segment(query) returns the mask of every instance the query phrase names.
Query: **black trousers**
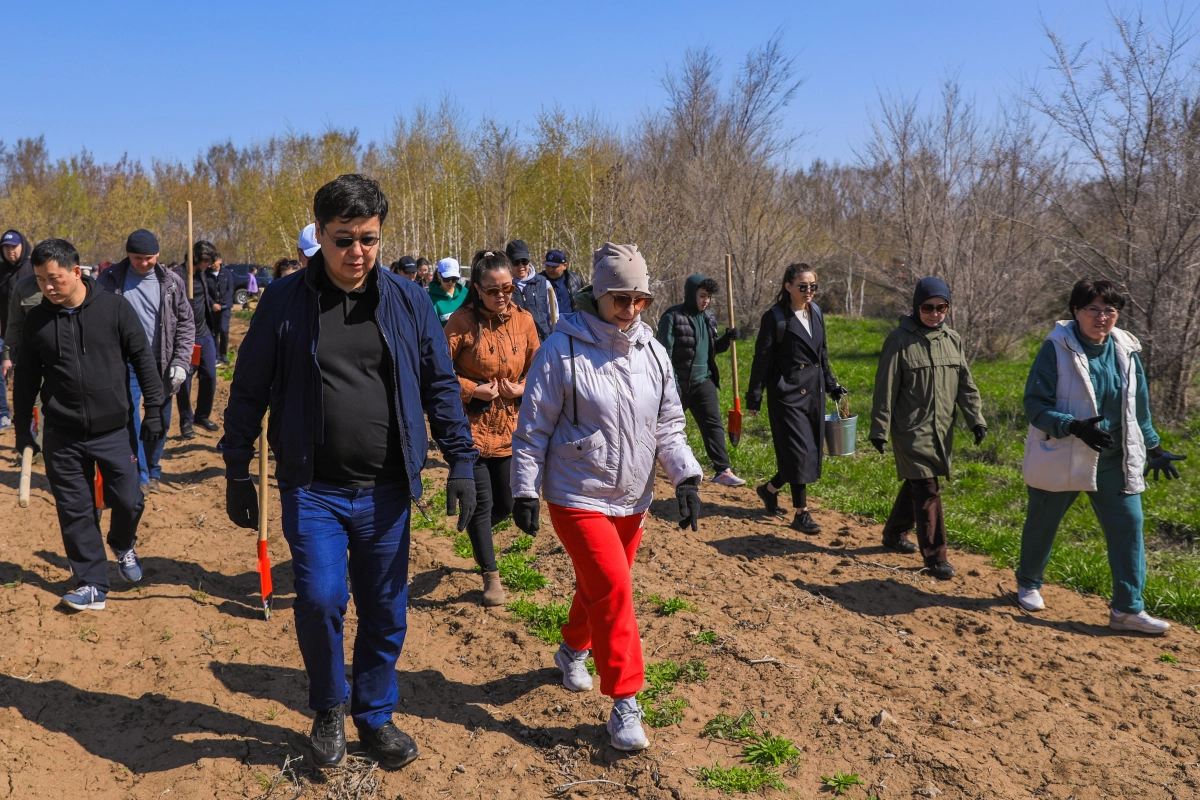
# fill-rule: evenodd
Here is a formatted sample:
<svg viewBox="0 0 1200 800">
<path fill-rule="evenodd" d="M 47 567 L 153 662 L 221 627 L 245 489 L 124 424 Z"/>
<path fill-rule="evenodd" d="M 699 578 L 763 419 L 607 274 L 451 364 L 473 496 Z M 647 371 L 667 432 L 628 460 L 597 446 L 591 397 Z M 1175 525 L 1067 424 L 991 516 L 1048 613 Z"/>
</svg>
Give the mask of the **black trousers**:
<svg viewBox="0 0 1200 800">
<path fill-rule="evenodd" d="M 707 379 L 699 385 L 682 391 L 680 398 L 684 412 L 690 411 L 701 433 L 707 454 L 716 473 L 720 473 L 731 467 L 726 447 L 725 430 L 722 422 L 718 390 L 711 379 Z"/>
<path fill-rule="evenodd" d="M 43 447 L 46 472 L 53 494 L 67 558 L 80 585 L 90 584 L 107 593 L 110 589 L 106 553 L 95 508 L 94 482 L 97 467 L 104 481 L 104 502 L 111 512 L 110 530 L 106 542 L 117 552 L 134 547 L 138 525 L 144 509 L 144 501 L 139 485 L 138 466 L 131 451 L 128 433 L 125 428 L 88 440 L 77 440 L 48 427 L 45 433 Z"/>
<path fill-rule="evenodd" d="M 176 400 L 178 404 L 181 430 L 183 426 L 193 424 L 195 418 L 205 419 L 210 417 L 214 405 L 216 378 L 216 353 L 214 337 L 210 334 L 199 338 L 196 342 L 201 348 L 201 356 L 199 365 L 190 369 L 184 384 L 176 394 Z M 194 414 L 191 399 L 193 376 L 199 374 L 199 386 Z"/>
<path fill-rule="evenodd" d="M 219 329 L 216 335 L 217 351 L 217 359 L 223 362 L 227 361 L 229 348 L 229 334 L 231 319 L 232 307 L 226 307 L 220 312 L 218 325 Z"/>
<path fill-rule="evenodd" d="M 905 538 L 915 527 L 917 542 L 927 567 L 947 560 L 947 543 L 939 481 L 935 478 L 903 480 L 892 510 L 881 534 L 885 541 L 893 543 Z"/>
<path fill-rule="evenodd" d="M 497 569 L 492 533 L 494 526 L 509 516 L 512 510 L 513 502 L 510 480 L 511 456 L 499 457 L 480 457 L 475 465 L 474 475 L 477 497 L 476 509 L 467 527 L 476 562 L 485 573 Z"/>
<path fill-rule="evenodd" d="M 807 484 L 797 483 L 791 483 L 792 506 L 796 509 L 803 509 L 807 507 Z M 769 481 L 769 484 L 777 489 L 781 489 L 786 482 L 782 477 L 781 473 L 777 472 Z"/>
</svg>

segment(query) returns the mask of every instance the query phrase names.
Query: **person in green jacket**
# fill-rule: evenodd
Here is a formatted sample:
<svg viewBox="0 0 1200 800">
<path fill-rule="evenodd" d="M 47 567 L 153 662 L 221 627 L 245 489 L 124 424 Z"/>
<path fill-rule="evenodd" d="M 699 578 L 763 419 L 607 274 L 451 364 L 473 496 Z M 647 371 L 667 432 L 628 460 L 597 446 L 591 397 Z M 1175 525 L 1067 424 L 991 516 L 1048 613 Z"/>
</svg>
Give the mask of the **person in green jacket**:
<svg viewBox="0 0 1200 800">
<path fill-rule="evenodd" d="M 1059 322 L 1047 337 L 1033 363 L 1025 388 L 1024 405 L 1029 425 L 1022 470 L 1029 498 L 1017 576 L 1019 605 L 1031 612 L 1046 608 L 1039 591 L 1060 522 L 1080 492 L 1086 492 L 1105 535 L 1113 585 L 1109 624 L 1112 629 L 1162 635 L 1171 625 L 1144 612 L 1143 595 L 1146 571 L 1141 497 L 1145 474 L 1165 472 L 1168 480 L 1180 477 L 1172 462 L 1185 459 L 1164 450 L 1152 423 L 1147 383 L 1138 352 L 1142 349 L 1136 337 L 1115 327 L 1126 299 L 1112 281 L 1083 279 L 1075 284 L 1068 304 L 1072 319 Z"/>
<path fill-rule="evenodd" d="M 927 570 L 938 579 L 951 579 L 956 572 L 949 562 L 939 477 L 949 477 L 954 427 L 960 408 L 978 446 L 987 434 L 980 395 L 969 370 L 958 334 L 944 325 L 950 306 L 950 289 L 940 278 L 923 278 L 914 290 L 912 314 L 900 317 L 899 326 L 885 340 L 876 375 L 869 439 L 882 455 L 890 432 L 901 488 L 882 533 L 884 547 L 905 553 L 921 552 Z M 916 528 L 917 544 L 908 539 L 908 532 Z"/>
<path fill-rule="evenodd" d="M 438 262 L 435 276 L 427 290 L 442 326 L 445 327 L 450 317 L 464 302 L 468 293 L 468 287 L 460 285 L 461 273 L 459 262 L 453 258 L 444 258 Z"/>
</svg>

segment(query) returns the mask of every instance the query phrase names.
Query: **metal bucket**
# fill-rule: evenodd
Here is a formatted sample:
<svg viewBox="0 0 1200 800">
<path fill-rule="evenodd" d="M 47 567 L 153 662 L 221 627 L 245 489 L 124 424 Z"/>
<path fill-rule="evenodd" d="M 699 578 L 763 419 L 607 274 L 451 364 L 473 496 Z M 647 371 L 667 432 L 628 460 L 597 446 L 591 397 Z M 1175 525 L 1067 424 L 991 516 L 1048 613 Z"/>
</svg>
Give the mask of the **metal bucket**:
<svg viewBox="0 0 1200 800">
<path fill-rule="evenodd" d="M 856 438 L 857 414 L 843 420 L 836 413 L 825 416 L 825 444 L 827 456 L 843 456 L 855 454 Z"/>
</svg>

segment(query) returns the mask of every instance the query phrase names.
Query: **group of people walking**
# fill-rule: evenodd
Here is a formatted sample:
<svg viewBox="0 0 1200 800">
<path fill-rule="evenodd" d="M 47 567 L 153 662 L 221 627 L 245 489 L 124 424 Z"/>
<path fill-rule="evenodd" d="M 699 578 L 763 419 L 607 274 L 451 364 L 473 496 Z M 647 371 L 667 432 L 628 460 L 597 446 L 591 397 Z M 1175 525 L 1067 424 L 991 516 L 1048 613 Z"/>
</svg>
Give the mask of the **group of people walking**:
<svg viewBox="0 0 1200 800">
<path fill-rule="evenodd" d="M 740 336 L 735 328 L 720 334 L 710 306 L 721 287 L 700 273 L 686 279 L 683 303 L 667 308 L 653 329 L 645 320 L 654 302 L 648 265 L 636 245 L 606 243 L 593 253 L 590 285 L 568 269 L 566 254 L 552 249 L 535 275 L 525 241 L 473 254 L 466 282 L 454 258 L 438 262 L 425 289 L 419 261 L 407 257 L 385 270 L 378 258 L 389 203 L 375 180 L 351 173 L 324 185 L 313 198 L 313 224 L 300 233 L 296 257 L 278 261 L 240 346 L 219 446 L 226 464 L 226 512 L 240 527 L 256 527 L 259 496 L 248 474 L 265 417 L 295 585 L 295 630 L 309 680 L 313 759 L 322 767 L 345 759 L 347 712 L 364 746 L 387 767 L 400 768 L 418 756 L 418 746 L 392 719 L 399 692 L 395 668 L 406 634 L 411 505 L 421 497 L 430 434 L 447 464 L 446 510 L 468 534 L 482 575 L 484 606 L 505 603 L 491 532 L 506 516 L 531 537 L 540 533 L 542 500 L 575 570 L 576 588 L 555 660 L 568 691 L 591 691 L 588 657 L 612 706 L 607 727 L 613 747 L 635 751 L 649 746 L 636 696 L 644 684 L 643 654 L 634 607 L 632 570 L 653 495 L 656 464 L 673 487 L 680 527 L 698 531 L 703 470 L 686 442 L 685 411 L 698 423 L 716 484 L 737 488 L 721 423 L 716 356 Z M 102 472 L 112 519 L 107 541 L 125 581 L 142 579 L 135 534 L 145 502 L 137 484 L 154 486 L 174 393 L 184 421 L 209 427 L 224 302 L 206 276 L 220 256 L 208 241 L 195 244 L 192 301 L 183 277 L 158 265 L 154 234 L 139 230 L 129 236 L 126 259 L 95 279 L 82 275 L 76 249 L 60 238 L 39 242 L 29 260 L 40 300 L 26 302 L 24 277 L 9 286 L 5 375 L 15 361 L 14 419 L 18 449 L 37 446 L 31 426 L 35 397 L 42 397 L 46 466 L 76 586 L 63 600 L 75 610 L 102 609 L 109 588 L 105 550 L 90 494 L 93 470 Z M 1142 471 L 1179 475 L 1153 429 L 1136 338 L 1114 327 L 1125 299 L 1106 281 L 1080 281 L 1069 298 L 1070 319 L 1055 326 L 1033 365 L 1024 401 L 1030 424 L 1024 469 L 1030 499 L 1018 574 L 1020 604 L 1033 613 L 1045 607 L 1039 590 L 1059 521 L 1080 490 L 1088 492 L 1108 540 L 1115 585 L 1110 624 L 1117 629 L 1161 634 L 1169 626 L 1143 611 Z M 916 285 L 911 309 L 885 341 L 876 375 L 869 439 L 882 454 L 890 441 L 901 486 L 882 534 L 883 546 L 920 557 L 933 577 L 951 579 L 940 483 L 949 476 L 958 413 L 979 446 L 988 430 L 959 335 L 947 327 L 951 289 L 936 277 Z M 831 371 L 816 271 L 801 262 L 786 267 L 776 301 L 760 318 L 746 405 L 753 416 L 766 400 L 777 469 L 756 491 L 768 515 L 781 515 L 779 493 L 790 485 L 794 530 L 810 535 L 821 531 L 809 510 L 807 487 L 821 478 L 826 400 L 848 396 Z M 359 618 L 348 682 L 343 627 L 351 594 Z M 198 373 L 201 395 L 192 411 L 189 383 Z"/>
</svg>

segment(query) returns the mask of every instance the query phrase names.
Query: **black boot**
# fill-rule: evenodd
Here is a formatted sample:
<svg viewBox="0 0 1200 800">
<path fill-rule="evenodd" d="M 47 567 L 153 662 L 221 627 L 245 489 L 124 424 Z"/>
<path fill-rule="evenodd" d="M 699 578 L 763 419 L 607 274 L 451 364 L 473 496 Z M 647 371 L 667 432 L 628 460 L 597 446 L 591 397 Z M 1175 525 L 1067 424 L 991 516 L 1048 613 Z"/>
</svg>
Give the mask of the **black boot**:
<svg viewBox="0 0 1200 800">
<path fill-rule="evenodd" d="M 392 770 L 400 769 L 417 758 L 419 754 L 419 749 L 411 737 L 398 729 L 394 723 L 390 720 L 374 731 L 359 726 L 359 737 L 361 742 L 384 768 Z"/>
<path fill-rule="evenodd" d="M 886 548 L 904 554 L 912 554 L 917 552 L 918 548 L 915 542 L 905 538 L 900 538 L 892 541 L 884 537 L 881 544 Z"/>
<path fill-rule="evenodd" d="M 954 568 L 949 562 L 943 561 L 927 565 L 928 571 L 936 578 L 940 580 L 948 580 L 953 578 L 957 574 Z"/>
<path fill-rule="evenodd" d="M 797 512 L 790 527 L 795 530 L 810 535 L 820 533 L 821 528 L 815 521 L 807 510 Z"/>
<path fill-rule="evenodd" d="M 778 501 L 778 493 L 770 491 L 767 483 L 756 487 L 756 492 L 762 501 L 768 514 L 778 517 L 782 517 L 786 514 L 779 508 Z"/>
<path fill-rule="evenodd" d="M 180 427 L 180 438 L 186 440 L 196 439 L 196 434 L 192 423 L 181 422 Z"/>
<path fill-rule="evenodd" d="M 345 760 L 347 749 L 347 743 L 345 731 L 345 713 L 343 705 L 339 704 L 333 708 L 317 713 L 312 728 L 310 739 L 314 763 L 318 767 L 340 766 Z"/>
</svg>

